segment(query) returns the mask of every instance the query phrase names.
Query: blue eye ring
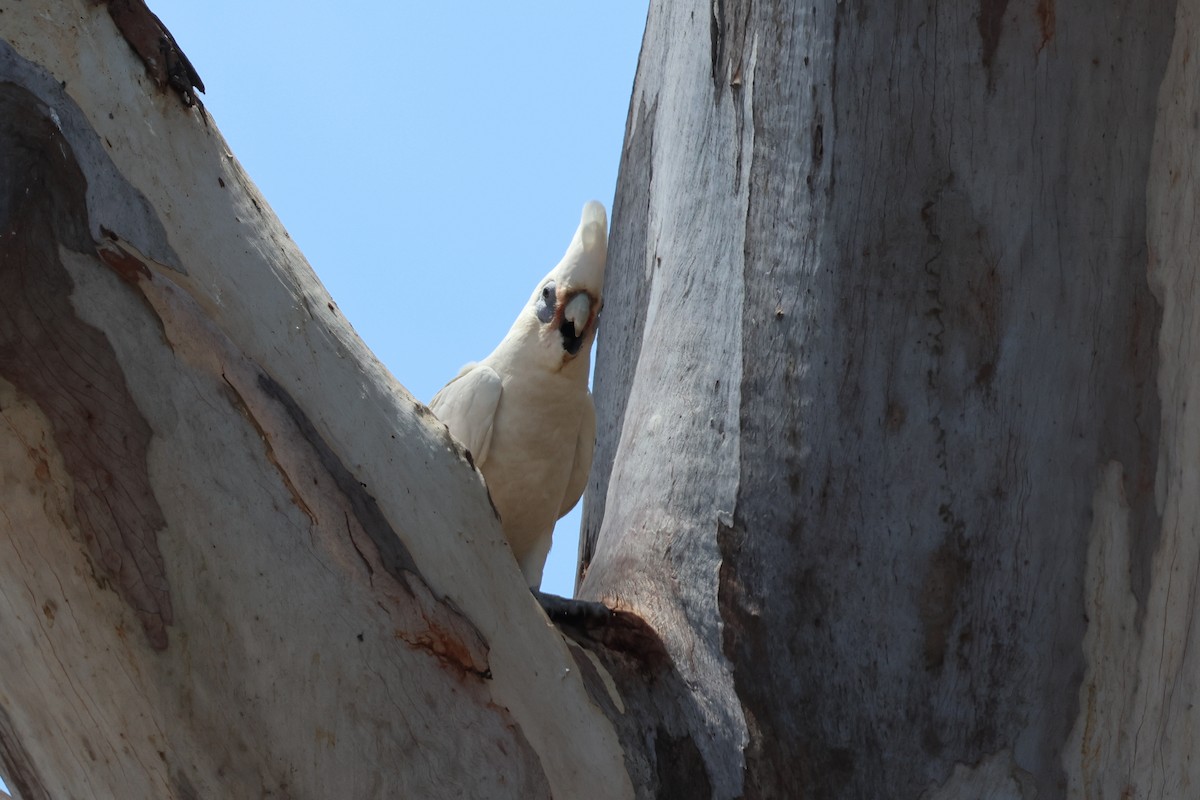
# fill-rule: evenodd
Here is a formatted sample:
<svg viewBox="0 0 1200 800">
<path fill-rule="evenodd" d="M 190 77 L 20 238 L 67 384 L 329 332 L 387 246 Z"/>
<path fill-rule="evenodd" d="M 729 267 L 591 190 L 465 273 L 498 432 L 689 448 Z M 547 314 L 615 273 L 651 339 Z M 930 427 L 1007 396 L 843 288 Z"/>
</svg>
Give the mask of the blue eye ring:
<svg viewBox="0 0 1200 800">
<path fill-rule="evenodd" d="M 549 281 L 542 289 L 535 308 L 535 312 L 538 319 L 541 323 L 546 324 L 550 323 L 554 318 L 557 305 L 557 298 L 556 287 L 554 281 Z"/>
</svg>

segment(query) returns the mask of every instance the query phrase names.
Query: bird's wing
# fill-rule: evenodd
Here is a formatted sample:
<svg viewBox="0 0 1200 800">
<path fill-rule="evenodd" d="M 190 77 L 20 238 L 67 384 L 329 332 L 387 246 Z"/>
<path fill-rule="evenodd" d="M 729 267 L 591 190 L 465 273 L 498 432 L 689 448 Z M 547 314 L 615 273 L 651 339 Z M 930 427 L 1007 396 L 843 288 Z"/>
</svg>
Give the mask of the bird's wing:
<svg viewBox="0 0 1200 800">
<path fill-rule="evenodd" d="M 492 368 L 482 364 L 470 363 L 463 367 L 459 374 L 437 393 L 430 402 L 429 407 L 448 427 L 452 435 L 469 450 L 477 467 L 482 467 L 487 458 L 492 437 L 493 423 L 501 394 L 502 384 L 500 377 Z"/>
<path fill-rule="evenodd" d="M 582 495 L 587 484 L 593 458 L 596 433 L 596 424 L 594 406 L 590 393 L 588 393 L 582 410 L 580 426 L 575 453 L 566 492 L 559 513 L 559 518 L 570 511 L 576 504 Z"/>
</svg>

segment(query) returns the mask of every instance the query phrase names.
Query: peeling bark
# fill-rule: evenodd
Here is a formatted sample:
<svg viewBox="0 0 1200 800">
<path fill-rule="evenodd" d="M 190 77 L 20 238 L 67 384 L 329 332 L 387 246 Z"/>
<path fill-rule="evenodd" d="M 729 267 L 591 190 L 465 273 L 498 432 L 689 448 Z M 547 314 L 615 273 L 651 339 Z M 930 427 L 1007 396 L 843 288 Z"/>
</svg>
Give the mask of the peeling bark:
<svg viewBox="0 0 1200 800">
<path fill-rule="evenodd" d="M 200 102 L 192 90 L 205 91 L 204 85 L 194 68 L 173 37 L 156 15 L 152 13 L 143 0 L 88 0 L 94 5 L 103 5 L 125 39 L 141 59 L 151 77 L 160 89 L 170 88 L 177 93 L 185 106 L 190 107 Z"/>
<path fill-rule="evenodd" d="M 84 176 L 49 110 L 25 89 L 9 84 L 0 86 L 0 229 L 8 232 L 0 241 L 0 375 L 37 403 L 48 416 L 74 488 L 74 514 L 94 561 L 93 579 L 104 587 L 110 582 L 137 613 L 153 648 L 167 647 L 167 627 L 172 621 L 170 593 L 156 536 L 165 522 L 149 482 L 146 461 L 151 432 L 128 389 L 122 368 L 104 334 L 78 318 L 68 299 L 74 285 L 59 257 L 60 248 L 94 256 L 96 252 L 88 234 Z"/>
</svg>

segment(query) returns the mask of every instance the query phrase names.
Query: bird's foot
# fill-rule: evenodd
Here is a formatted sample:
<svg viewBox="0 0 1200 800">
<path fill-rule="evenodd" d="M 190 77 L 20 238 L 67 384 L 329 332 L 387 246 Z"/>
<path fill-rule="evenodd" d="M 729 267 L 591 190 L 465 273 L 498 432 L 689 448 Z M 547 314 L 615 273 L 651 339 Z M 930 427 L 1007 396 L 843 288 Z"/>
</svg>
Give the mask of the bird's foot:
<svg viewBox="0 0 1200 800">
<path fill-rule="evenodd" d="M 654 673 L 664 667 L 670 659 L 661 639 L 645 620 L 631 611 L 611 608 L 603 603 L 561 597 L 531 588 L 531 591 L 550 619 L 565 634 L 581 644 L 588 642 L 598 643 L 611 651 L 620 653 L 637 661 L 643 670 Z"/>
<path fill-rule="evenodd" d="M 556 623 L 586 629 L 594 628 L 612 621 L 617 613 L 600 602 L 579 600 L 542 592 L 531 587 L 531 591 L 549 618 Z"/>
</svg>

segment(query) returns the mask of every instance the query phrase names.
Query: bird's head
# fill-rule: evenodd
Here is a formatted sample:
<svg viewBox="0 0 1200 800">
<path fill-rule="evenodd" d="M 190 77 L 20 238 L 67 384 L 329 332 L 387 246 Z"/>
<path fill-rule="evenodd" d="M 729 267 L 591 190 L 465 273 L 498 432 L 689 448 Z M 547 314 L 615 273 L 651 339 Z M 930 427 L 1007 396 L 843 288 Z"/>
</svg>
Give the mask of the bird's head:
<svg viewBox="0 0 1200 800">
<path fill-rule="evenodd" d="M 607 249 L 607 222 L 604 208 L 599 202 L 589 201 L 583 208 L 580 223 L 561 261 L 538 285 L 528 303 L 526 311 L 536 321 L 538 337 L 543 349 L 561 368 L 583 354 L 585 363 L 595 337 L 602 300 L 602 291 Z"/>
</svg>

